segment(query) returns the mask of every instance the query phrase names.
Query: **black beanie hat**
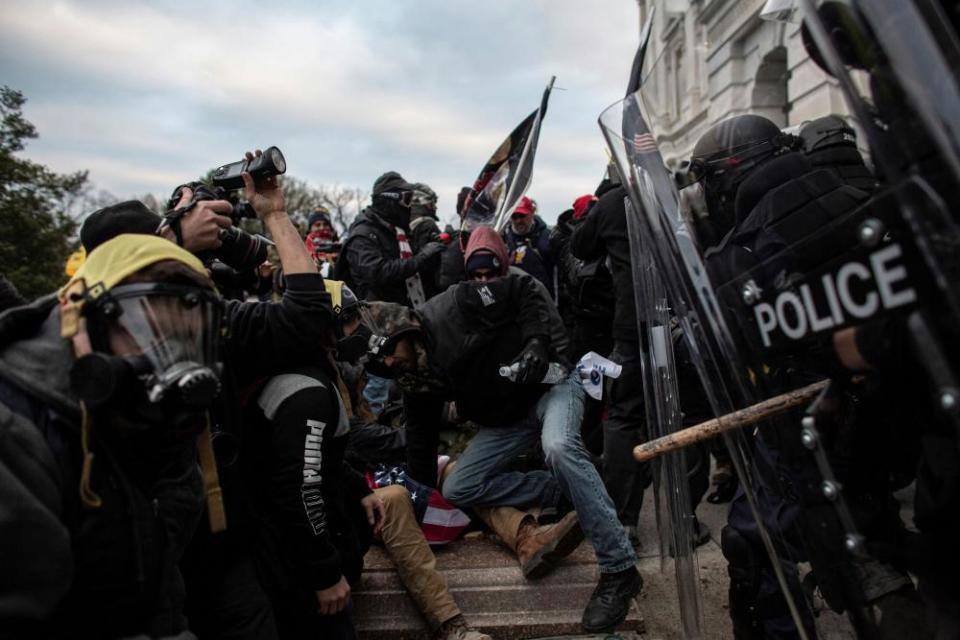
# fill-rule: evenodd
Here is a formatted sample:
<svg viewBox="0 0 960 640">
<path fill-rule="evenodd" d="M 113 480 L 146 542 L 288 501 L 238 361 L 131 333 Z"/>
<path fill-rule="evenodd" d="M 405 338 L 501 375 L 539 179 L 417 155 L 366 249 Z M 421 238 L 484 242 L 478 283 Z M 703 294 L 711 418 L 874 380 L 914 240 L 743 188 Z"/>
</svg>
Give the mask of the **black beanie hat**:
<svg viewBox="0 0 960 640">
<path fill-rule="evenodd" d="M 81 243 L 88 254 L 101 244 L 121 234 L 132 233 L 154 235 L 164 219 L 146 207 L 141 201 L 131 200 L 106 207 L 98 210 L 89 215 L 84 221 L 80 230 Z"/>
<path fill-rule="evenodd" d="M 327 224 L 332 227 L 332 221 L 329 212 L 325 209 L 317 208 L 308 218 L 307 227 L 308 231 L 316 221 L 323 221 Z"/>
<path fill-rule="evenodd" d="M 411 191 L 415 190 L 416 186 L 408 182 L 397 172 L 390 171 L 377 178 L 373 185 L 372 194 L 375 197 L 385 192 L 407 191 Z"/>
</svg>

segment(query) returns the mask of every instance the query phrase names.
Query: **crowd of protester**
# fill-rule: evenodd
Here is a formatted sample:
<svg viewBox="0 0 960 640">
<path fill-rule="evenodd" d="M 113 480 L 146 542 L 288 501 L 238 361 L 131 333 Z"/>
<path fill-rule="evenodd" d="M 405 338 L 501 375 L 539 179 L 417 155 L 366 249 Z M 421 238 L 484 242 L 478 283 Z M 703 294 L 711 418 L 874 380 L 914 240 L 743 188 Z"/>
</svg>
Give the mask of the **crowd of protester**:
<svg viewBox="0 0 960 640">
<path fill-rule="evenodd" d="M 234 204 L 200 196 L 201 187 L 185 185 L 164 217 L 131 200 L 87 215 L 80 233 L 81 258 L 71 260 L 69 282 L 50 296 L 26 302 L 5 279 L 0 399 L 9 446 L 4 448 L 4 585 L 0 606 L 4 627 L 18 634 L 58 637 L 80 627 L 94 637 L 355 637 L 350 598 L 372 540 L 384 545 L 428 624 L 438 638 L 486 638 L 467 624 L 438 570 L 430 545 L 449 542 L 469 527 L 486 526 L 515 553 L 525 578 L 545 576 L 587 537 L 597 554 L 602 578 L 583 616 L 585 630 L 610 630 L 623 620 L 642 583 L 622 507 L 613 503 L 591 455 L 580 442 L 585 392 L 571 366 L 579 309 L 557 267 L 569 253 L 538 215 L 536 201 L 523 197 L 503 235 L 486 226 L 469 233 L 439 230 L 436 193 L 389 171 L 375 181 L 371 201 L 340 239 L 326 210 L 310 211 L 305 230 L 292 224 L 277 177 L 245 177 L 244 195 L 276 249 L 274 260 L 231 266 L 221 248 Z M 456 460 L 438 454 L 438 428 L 470 421 L 480 429 Z M 557 384 L 541 383 L 551 364 L 568 371 Z M 423 524 L 427 511 L 444 514 L 445 527 Z M 541 462 L 516 465 L 526 451 Z M 512 377 L 499 375 L 503 364 L 512 365 Z M 593 201 L 578 203 L 578 220 Z M 594 332 L 610 334 L 601 319 Z"/>
<path fill-rule="evenodd" d="M 470 528 L 486 528 L 514 553 L 524 578 L 534 581 L 550 573 L 586 539 L 596 557 L 600 577 L 581 618 L 585 632 L 610 632 L 624 621 L 644 582 L 637 568 L 638 522 L 653 474 L 633 457 L 633 447 L 649 439 L 644 388 L 645 318 L 638 318 L 636 260 L 628 226 L 629 191 L 612 167 L 593 193 L 576 196 L 550 227 L 532 197 L 521 197 L 502 228 L 461 224 L 441 230 L 436 192 L 389 170 L 374 181 L 370 201 L 341 236 L 325 209 L 306 212 L 306 229 L 291 222 L 279 177 L 244 174 L 242 195 L 273 245 L 269 261 L 264 238 L 235 235 L 234 204 L 196 183 L 181 186 L 162 216 L 133 200 L 88 214 L 78 235 L 85 257 L 71 262 L 67 284 L 46 296 L 25 301 L 5 278 L 0 284 L 0 636 L 130 638 L 354 638 L 357 634 L 351 599 L 371 544 L 382 544 L 435 638 L 468 640 L 489 638 L 463 617 L 430 547 L 448 543 Z M 866 165 L 844 120 L 827 116 L 789 136 L 761 115 L 738 115 L 715 124 L 701 137 L 690 160 L 696 187 L 681 193 L 692 236 L 708 257 L 711 278 L 734 278 L 773 252 L 864 205 L 883 184 Z M 907 569 L 885 556 L 908 536 L 891 494 L 917 478 L 916 468 L 893 483 L 885 449 L 866 447 L 860 429 L 885 419 L 862 408 L 847 421 L 855 446 L 835 445 L 861 532 L 873 546 L 857 558 L 855 580 L 848 565 L 797 551 L 797 562 L 810 560 L 829 605 L 840 611 L 879 610 L 879 618 L 850 616 L 864 638 L 956 628 L 956 589 L 922 571 L 919 591 Z M 719 542 L 729 566 L 731 623 L 737 638 L 802 637 L 814 624 L 788 607 L 782 586 L 806 599 L 793 571 L 769 561 L 722 442 L 692 445 L 687 452 L 692 547 L 711 539 L 694 514 L 715 473 L 710 502 L 733 502 Z M 790 373 L 867 377 L 876 386 L 859 392 L 865 406 L 882 407 L 892 354 L 912 367 L 899 324 L 839 331 Z M 803 527 L 817 541 L 814 522 L 832 522 L 798 452 L 799 444 L 757 438 L 755 450 L 771 459 L 777 478 L 758 478 L 771 528 Z M 674 335 L 683 423 L 688 426 L 713 417 L 692 358 Z M 623 368 L 599 399 L 588 394 L 576 362 L 593 351 Z M 454 457 L 440 449 L 440 431 L 469 424 L 476 433 Z M 928 519 L 920 534 L 938 542 L 948 527 Z M 456 205 L 462 223 L 472 190 L 465 186 Z M 752 376 L 763 381 L 780 363 L 774 357 Z M 796 487 L 797 496 L 775 494 L 774 485 Z"/>
</svg>

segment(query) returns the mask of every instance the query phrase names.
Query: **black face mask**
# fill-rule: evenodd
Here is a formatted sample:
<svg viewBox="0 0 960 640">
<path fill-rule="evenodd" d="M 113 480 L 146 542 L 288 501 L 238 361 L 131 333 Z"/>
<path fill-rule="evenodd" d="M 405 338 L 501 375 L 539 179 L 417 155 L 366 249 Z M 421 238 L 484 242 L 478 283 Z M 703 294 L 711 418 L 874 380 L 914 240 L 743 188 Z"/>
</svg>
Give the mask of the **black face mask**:
<svg viewBox="0 0 960 640">
<path fill-rule="evenodd" d="M 387 222 L 404 230 L 409 230 L 411 215 L 411 206 L 412 192 L 406 191 L 396 192 L 389 191 L 375 195 L 373 199 L 376 210 L 381 216 Z"/>
<path fill-rule="evenodd" d="M 369 335 L 362 335 L 355 333 L 352 335 L 341 338 L 337 341 L 336 350 L 337 352 L 336 359 L 341 362 L 352 364 L 356 364 L 367 352 Z"/>
</svg>

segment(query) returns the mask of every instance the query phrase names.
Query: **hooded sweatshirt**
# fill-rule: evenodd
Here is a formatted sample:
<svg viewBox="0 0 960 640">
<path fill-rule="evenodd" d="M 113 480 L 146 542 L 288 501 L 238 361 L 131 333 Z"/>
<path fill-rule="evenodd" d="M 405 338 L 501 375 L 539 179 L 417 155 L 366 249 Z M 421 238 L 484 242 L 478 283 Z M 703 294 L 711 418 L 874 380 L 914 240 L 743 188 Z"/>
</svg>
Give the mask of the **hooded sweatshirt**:
<svg viewBox="0 0 960 640">
<path fill-rule="evenodd" d="M 527 272 L 515 265 L 510 265 L 508 261 L 509 251 L 501 235 L 496 232 L 492 227 L 482 226 L 472 231 L 465 251 L 464 264 L 468 262 L 471 256 L 480 251 L 485 251 L 493 254 L 501 266 L 500 277 L 510 273 L 522 274 Z M 551 341 L 551 345 L 565 364 L 570 358 L 580 355 L 569 353 L 570 341 L 564 324 L 557 308 L 546 286 L 539 279 L 534 278 L 535 285 L 547 304 L 550 321 L 547 328 Z"/>
<path fill-rule="evenodd" d="M 524 385 L 513 383 L 499 375 L 499 366 L 508 363 L 519 354 L 528 340 L 535 337 L 547 340 L 554 326 L 564 329 L 548 295 L 532 275 L 506 270 L 504 242 L 490 227 L 480 227 L 472 232 L 466 251 L 467 257 L 478 251 L 490 251 L 501 261 L 502 276 L 487 282 L 462 282 L 431 299 L 416 312 L 422 325 L 427 361 L 420 374 L 428 384 L 415 387 L 398 378 L 398 384 L 404 391 L 404 404 L 407 411 L 408 457 L 410 475 L 423 484 L 435 487 L 437 443 L 436 418 L 444 400 L 455 400 L 460 416 L 488 427 L 513 425 L 530 416 L 530 411 L 549 386 L 536 384 Z M 441 381 L 430 385 L 430 380 Z"/>
<path fill-rule="evenodd" d="M 484 252 L 493 254 L 496 258 L 500 269 L 497 275 L 502 276 L 507 273 L 508 265 L 508 250 L 502 238 L 491 226 L 480 226 L 472 231 L 464 253 L 464 264 L 468 263 L 470 259 L 475 253 Z"/>
</svg>

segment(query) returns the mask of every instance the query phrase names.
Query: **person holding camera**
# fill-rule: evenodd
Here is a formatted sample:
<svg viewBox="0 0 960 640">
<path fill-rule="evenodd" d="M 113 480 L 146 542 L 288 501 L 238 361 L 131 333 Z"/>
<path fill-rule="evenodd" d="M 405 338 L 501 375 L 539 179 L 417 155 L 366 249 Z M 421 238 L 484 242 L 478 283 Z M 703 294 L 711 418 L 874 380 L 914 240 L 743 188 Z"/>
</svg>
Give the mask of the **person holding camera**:
<svg viewBox="0 0 960 640">
<path fill-rule="evenodd" d="M 212 414 L 216 427 L 217 445 L 222 455 L 218 465 L 226 503 L 227 531 L 214 535 L 200 527 L 184 559 L 183 569 L 187 579 L 190 626 L 205 637 L 276 638 L 276 629 L 270 603 L 260 584 L 248 546 L 247 531 L 248 509 L 242 494 L 241 464 L 230 460 L 241 449 L 244 431 L 240 410 L 242 391 L 264 377 L 323 360 L 328 330 L 335 320 L 321 276 L 286 211 L 283 195 L 275 175 L 253 175 L 239 175 L 249 207 L 259 217 L 275 243 L 287 286 L 279 302 L 225 301 L 223 328 L 223 389 Z M 236 271 L 257 268 L 259 249 L 267 241 L 236 232 L 232 216 L 236 207 L 227 198 L 228 193 L 201 185 L 178 187 L 166 217 L 157 216 L 138 201 L 123 202 L 90 214 L 80 230 L 81 242 L 89 253 L 118 234 L 131 233 L 162 236 L 203 259 L 208 267 L 230 261 L 228 267 Z M 249 166 L 259 155 L 247 153 L 244 161 Z M 229 251 L 238 244 L 248 247 L 249 251 Z M 210 270 L 215 279 L 224 269 Z"/>
</svg>

